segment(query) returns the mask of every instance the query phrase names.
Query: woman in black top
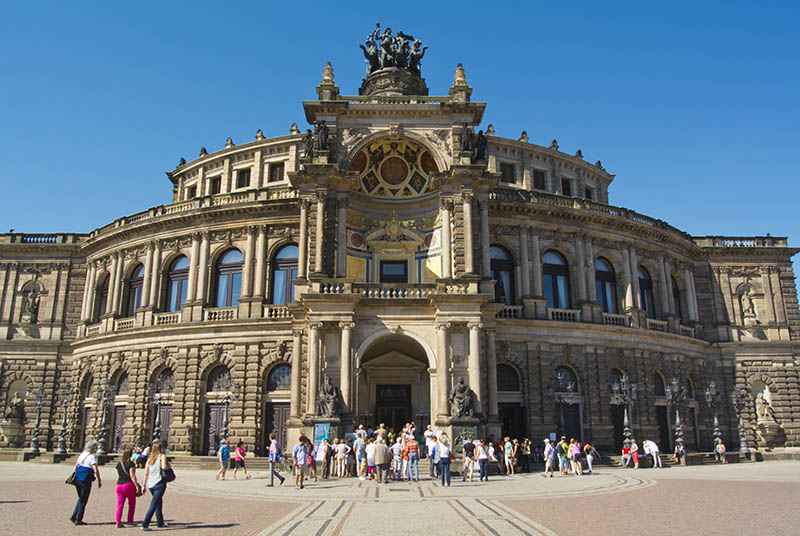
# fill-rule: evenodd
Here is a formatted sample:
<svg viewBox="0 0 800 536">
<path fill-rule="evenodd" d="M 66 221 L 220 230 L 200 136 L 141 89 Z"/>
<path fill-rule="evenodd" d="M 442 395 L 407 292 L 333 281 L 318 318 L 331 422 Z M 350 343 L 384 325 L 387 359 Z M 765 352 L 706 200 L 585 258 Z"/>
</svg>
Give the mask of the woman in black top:
<svg viewBox="0 0 800 536">
<path fill-rule="evenodd" d="M 116 489 L 117 498 L 116 521 L 116 528 L 123 528 L 121 520 L 124 506 L 126 498 L 128 501 L 128 511 L 127 524 L 133 524 L 135 508 L 136 497 L 141 494 L 141 487 L 136 478 L 135 471 L 136 470 L 135 463 L 131 461 L 132 449 L 128 448 L 123 451 L 121 460 L 116 466 L 118 477 Z"/>
</svg>

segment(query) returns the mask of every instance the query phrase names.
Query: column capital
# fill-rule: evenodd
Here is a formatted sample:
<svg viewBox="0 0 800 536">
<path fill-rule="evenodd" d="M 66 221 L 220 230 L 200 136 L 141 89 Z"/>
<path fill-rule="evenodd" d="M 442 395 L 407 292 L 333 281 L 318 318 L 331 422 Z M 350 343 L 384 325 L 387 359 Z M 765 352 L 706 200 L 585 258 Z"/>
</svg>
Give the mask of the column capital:
<svg viewBox="0 0 800 536">
<path fill-rule="evenodd" d="M 255 236 L 256 233 L 259 227 L 254 225 L 250 225 L 245 227 L 246 233 L 250 236 Z"/>
<path fill-rule="evenodd" d="M 468 328 L 471 330 L 479 330 L 483 328 L 484 324 L 481 322 L 468 322 Z"/>
<path fill-rule="evenodd" d="M 471 203 L 473 199 L 474 195 L 472 191 L 468 190 L 462 190 L 461 195 L 462 202 L 466 204 L 467 203 Z"/>
<path fill-rule="evenodd" d="M 440 209 L 446 210 L 448 211 L 452 210 L 453 204 L 453 203 L 452 199 L 450 199 L 440 198 L 440 202 L 439 205 Z"/>
<path fill-rule="evenodd" d="M 350 198 L 345 195 L 341 195 L 337 197 L 337 201 L 338 207 L 339 209 L 348 208 L 349 204 L 349 199 Z"/>
<path fill-rule="evenodd" d="M 328 195 L 328 191 L 325 189 L 317 189 L 315 193 L 315 198 L 317 202 L 324 203 L 327 199 Z"/>
<path fill-rule="evenodd" d="M 352 330 L 355 326 L 356 325 L 354 322 L 344 321 L 343 322 L 339 322 L 339 328 L 343 330 L 347 329 L 348 330 Z"/>
<path fill-rule="evenodd" d="M 306 211 L 310 208 L 311 200 L 306 198 L 302 198 L 299 202 L 301 209 Z"/>
<path fill-rule="evenodd" d="M 292 331 L 293 337 L 302 337 L 304 333 L 304 329 L 298 329 L 293 329 Z"/>
<path fill-rule="evenodd" d="M 492 326 L 485 326 L 484 330 L 487 336 L 492 336 L 493 338 L 496 334 L 496 327 Z"/>
<path fill-rule="evenodd" d="M 319 331 L 322 327 L 322 322 L 316 321 L 314 322 L 309 322 L 308 325 L 309 330 L 314 330 Z"/>
<path fill-rule="evenodd" d="M 451 328 L 453 323 L 449 322 L 439 322 L 437 323 L 436 323 L 435 327 L 437 331 L 443 330 L 445 331 Z"/>
</svg>

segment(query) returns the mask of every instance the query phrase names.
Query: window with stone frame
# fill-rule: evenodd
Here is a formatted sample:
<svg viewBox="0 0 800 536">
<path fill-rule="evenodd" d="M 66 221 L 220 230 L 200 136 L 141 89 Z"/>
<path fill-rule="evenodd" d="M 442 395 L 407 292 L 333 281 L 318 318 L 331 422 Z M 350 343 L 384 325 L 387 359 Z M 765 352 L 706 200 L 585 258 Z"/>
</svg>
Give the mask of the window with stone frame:
<svg viewBox="0 0 800 536">
<path fill-rule="evenodd" d="M 491 277 L 495 282 L 494 297 L 494 301 L 498 303 L 504 303 L 507 305 L 512 305 L 516 303 L 516 299 L 514 275 L 514 265 L 512 256 L 503 246 L 493 245 L 490 248 L 490 263 Z"/>
<path fill-rule="evenodd" d="M 189 269 L 189 262 L 187 257 L 182 255 L 172 262 L 168 271 L 167 278 L 167 297 L 165 310 L 169 312 L 176 312 L 182 310 L 182 304 L 186 302 L 187 298 L 188 279 Z"/>
<path fill-rule="evenodd" d="M 562 179 L 561 182 L 562 195 L 567 196 L 572 196 L 571 180 L 569 179 Z"/>
<path fill-rule="evenodd" d="M 584 186 L 584 197 L 589 200 L 594 200 L 594 189 L 588 186 Z"/>
<path fill-rule="evenodd" d="M 269 166 L 268 178 L 268 182 L 279 182 L 284 180 L 284 172 L 285 166 L 283 162 L 279 162 L 275 163 L 271 163 Z"/>
<path fill-rule="evenodd" d="M 144 273 L 144 265 L 139 265 L 133 272 L 127 284 L 127 301 L 122 316 L 127 317 L 133 317 L 137 309 L 141 307 L 142 303 L 141 303 L 143 287 Z"/>
<path fill-rule="evenodd" d="M 497 390 L 500 392 L 521 392 L 521 384 L 519 376 L 515 368 L 507 364 L 501 363 L 497 365 Z"/>
<path fill-rule="evenodd" d="M 298 246 L 293 244 L 282 247 L 275 255 L 272 265 L 270 303 L 275 304 L 280 304 L 289 303 L 294 301 L 294 289 L 293 280 L 297 278 L 298 268 Z"/>
<path fill-rule="evenodd" d="M 291 366 L 287 364 L 279 364 L 272 369 L 268 375 L 267 386 L 267 391 L 283 390 L 287 390 L 291 388 Z"/>
<path fill-rule="evenodd" d="M 681 298 L 681 293 L 679 288 L 677 282 L 674 277 L 671 277 L 672 294 L 673 300 L 675 304 L 675 314 L 678 319 L 682 322 L 684 322 L 683 315 L 683 308 Z"/>
<path fill-rule="evenodd" d="M 238 305 L 241 294 L 243 259 L 241 252 L 236 249 L 231 249 L 220 256 L 215 266 L 214 276 L 214 307 L 229 307 Z"/>
<path fill-rule="evenodd" d="M 380 263 L 380 283 L 408 283 L 408 263 L 404 260 L 382 260 Z"/>
<path fill-rule="evenodd" d="M 595 274 L 597 297 L 598 302 L 602 307 L 603 312 L 610 313 L 618 313 L 617 303 L 616 276 L 612 265 L 605 258 L 599 257 L 595 262 Z"/>
<path fill-rule="evenodd" d="M 499 164 L 501 176 L 499 180 L 506 183 L 516 183 L 516 166 L 512 163 L 501 163 Z"/>
<path fill-rule="evenodd" d="M 209 191 L 210 195 L 215 195 L 221 193 L 221 176 L 210 178 L 209 183 Z"/>
<path fill-rule="evenodd" d="M 246 188 L 250 186 L 250 182 L 251 172 L 250 168 L 246 168 L 237 170 L 236 175 L 236 188 Z"/>
<path fill-rule="evenodd" d="M 549 308 L 566 309 L 570 308 L 569 275 L 569 267 L 567 261 L 561 254 L 554 251 L 548 251 L 542 256 L 543 267 L 542 271 L 545 297 Z"/>
<path fill-rule="evenodd" d="M 228 391 L 232 386 L 230 370 L 226 365 L 219 365 L 210 372 L 206 384 L 206 392 L 221 392 Z"/>
<path fill-rule="evenodd" d="M 534 170 L 533 173 L 533 188 L 540 190 L 546 190 L 546 176 L 544 171 Z"/>
<path fill-rule="evenodd" d="M 197 197 L 197 187 L 198 186 L 194 185 L 189 187 L 186 190 L 186 199 L 192 199 L 196 197 Z"/>
<path fill-rule="evenodd" d="M 96 288 L 95 293 L 95 300 L 92 318 L 93 323 L 99 322 L 100 319 L 106 312 L 109 294 L 110 275 L 105 273 L 102 277 L 100 282 Z"/>
<path fill-rule="evenodd" d="M 647 270 L 643 267 L 639 267 L 638 273 L 640 294 L 640 301 L 641 309 L 645 311 L 648 318 L 655 318 L 655 306 L 652 280 Z"/>
</svg>

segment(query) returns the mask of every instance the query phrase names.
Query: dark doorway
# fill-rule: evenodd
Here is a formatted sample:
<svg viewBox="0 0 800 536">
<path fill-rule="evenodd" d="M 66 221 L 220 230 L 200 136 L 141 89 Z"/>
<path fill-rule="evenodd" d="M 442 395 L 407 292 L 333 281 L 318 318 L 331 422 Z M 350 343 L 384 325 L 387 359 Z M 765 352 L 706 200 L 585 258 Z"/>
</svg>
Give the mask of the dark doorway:
<svg viewBox="0 0 800 536">
<path fill-rule="evenodd" d="M 92 414 L 92 407 L 84 407 L 82 414 L 81 431 L 78 445 L 76 445 L 76 449 L 82 450 L 86 442 L 88 435 L 88 429 Z"/>
<path fill-rule="evenodd" d="M 285 451 L 287 447 L 286 443 L 287 439 L 287 424 L 290 414 L 290 403 L 267 403 L 266 408 L 266 426 L 264 444 L 264 455 L 268 454 L 270 443 L 269 434 L 275 431 L 281 450 Z"/>
<path fill-rule="evenodd" d="M 659 428 L 660 444 L 659 446 L 663 451 L 668 452 L 672 451 L 672 444 L 670 436 L 669 417 L 668 418 L 669 412 L 667 406 L 656 406 L 657 418 L 657 423 Z"/>
<path fill-rule="evenodd" d="M 616 453 L 620 453 L 624 439 L 624 413 L 625 405 L 611 405 L 611 416 L 613 427 L 613 439 L 612 450 Z"/>
<path fill-rule="evenodd" d="M 172 409 L 173 409 L 171 404 L 161 404 L 159 407 L 159 412 L 160 438 L 163 448 L 168 448 L 171 428 L 172 414 L 173 414 Z"/>
<path fill-rule="evenodd" d="M 693 432 L 692 437 L 694 443 L 693 450 L 700 451 L 700 445 L 699 430 L 695 408 L 691 407 L 689 409 L 689 424 L 692 428 Z"/>
<path fill-rule="evenodd" d="M 376 396 L 376 421 L 374 425 L 385 424 L 386 428 L 395 432 L 400 432 L 405 424 L 412 420 L 411 406 L 410 402 L 411 398 L 411 385 L 378 385 Z"/>
<path fill-rule="evenodd" d="M 122 445 L 123 428 L 126 420 L 126 406 L 114 406 L 112 445 L 112 452 L 120 452 L 120 448 Z"/>
<path fill-rule="evenodd" d="M 215 456 L 219 447 L 224 425 L 225 413 L 225 405 L 217 403 L 215 404 L 208 403 L 206 407 L 205 428 L 203 450 L 208 456 Z"/>
<path fill-rule="evenodd" d="M 569 439 L 574 438 L 577 440 L 582 441 L 582 436 L 580 416 L 580 404 L 563 404 L 564 414 L 565 430 L 564 435 Z"/>
<path fill-rule="evenodd" d="M 500 403 L 498 406 L 499 413 L 502 420 L 502 437 L 508 436 L 513 439 L 516 438 L 521 440 L 525 436 L 524 415 L 522 406 L 517 403 Z"/>
</svg>

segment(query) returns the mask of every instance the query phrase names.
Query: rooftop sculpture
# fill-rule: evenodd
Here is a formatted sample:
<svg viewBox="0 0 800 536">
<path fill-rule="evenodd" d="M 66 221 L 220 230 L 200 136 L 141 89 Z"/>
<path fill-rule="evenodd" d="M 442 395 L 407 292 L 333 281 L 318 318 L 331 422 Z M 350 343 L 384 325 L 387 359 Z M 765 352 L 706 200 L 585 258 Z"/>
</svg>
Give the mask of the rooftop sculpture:
<svg viewBox="0 0 800 536">
<path fill-rule="evenodd" d="M 367 61 L 367 76 L 384 68 L 394 67 L 407 70 L 413 74 L 421 77 L 421 60 L 425 53 L 427 46 L 422 47 L 421 41 L 399 30 L 393 37 L 391 27 L 386 27 L 382 32 L 378 21 L 375 29 L 366 37 L 365 44 L 359 45 L 362 50 Z"/>
</svg>

